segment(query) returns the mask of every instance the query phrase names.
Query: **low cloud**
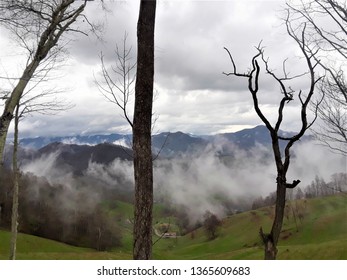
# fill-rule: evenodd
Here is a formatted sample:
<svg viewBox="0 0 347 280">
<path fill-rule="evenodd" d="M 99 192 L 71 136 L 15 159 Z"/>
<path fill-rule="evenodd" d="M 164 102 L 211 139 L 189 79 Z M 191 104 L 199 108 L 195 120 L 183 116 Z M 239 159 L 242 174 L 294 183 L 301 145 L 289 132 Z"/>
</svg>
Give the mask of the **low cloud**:
<svg viewBox="0 0 347 280">
<path fill-rule="evenodd" d="M 221 137 L 204 150 L 194 154 L 188 154 L 172 159 L 157 159 L 154 163 L 154 185 L 156 201 L 184 207 L 188 212 L 191 222 L 195 222 L 208 210 L 223 218 L 231 209 L 226 209 L 224 202 L 229 202 L 236 207 L 250 207 L 254 198 L 267 195 L 276 189 L 276 170 L 271 150 L 259 144 L 249 151 L 240 150 Z M 324 147 L 312 142 L 303 142 L 294 146 L 292 159 L 287 179 L 291 181 L 295 179 L 301 179 L 300 187 L 306 187 L 317 175 L 328 182 L 332 174 L 346 171 L 346 159 L 340 155 L 332 153 Z M 132 192 L 134 184 L 132 162 L 117 159 L 108 165 L 90 162 L 84 174 L 83 184 L 94 186 L 86 189 L 85 195 L 93 198 L 94 204 L 98 203 L 95 188 L 102 188 Z M 35 173 L 40 176 L 44 176 L 51 181 L 66 185 L 72 190 L 79 184 L 67 170 L 58 170 L 54 163 L 58 155 L 54 153 L 44 158 L 38 159 L 23 167 L 23 171 Z"/>
</svg>

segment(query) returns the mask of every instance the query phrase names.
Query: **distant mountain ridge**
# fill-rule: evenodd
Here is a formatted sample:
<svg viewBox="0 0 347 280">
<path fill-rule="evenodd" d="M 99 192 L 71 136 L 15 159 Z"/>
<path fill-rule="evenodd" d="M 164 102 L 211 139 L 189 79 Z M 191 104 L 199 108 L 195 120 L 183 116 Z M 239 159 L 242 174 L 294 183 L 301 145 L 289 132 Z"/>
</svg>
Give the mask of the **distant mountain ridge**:
<svg viewBox="0 0 347 280">
<path fill-rule="evenodd" d="M 258 144 L 270 147 L 271 145 L 271 139 L 268 131 L 265 126 L 260 125 L 253 128 L 243 130 L 231 133 L 225 133 L 208 136 L 196 136 L 178 131 L 179 132 L 165 132 L 152 136 L 153 153 L 157 153 L 160 151 L 160 156 L 170 157 L 179 154 L 200 151 L 208 146 L 220 142 L 221 139 L 237 148 L 248 150 Z M 24 138 L 20 140 L 20 145 L 24 148 L 29 148 L 38 150 L 43 148 L 45 146 L 54 143 L 60 143 L 72 145 L 95 146 L 103 143 L 107 143 L 122 146 L 127 148 L 131 148 L 132 139 L 132 135 L 113 134 L 105 135 L 97 134 L 99 135 L 79 136 L 43 137 L 31 138 Z M 289 137 L 295 133 L 281 131 L 281 135 Z M 310 139 L 310 136 L 304 136 L 303 140 Z M 283 147 L 286 141 L 282 141 L 282 145 Z"/>
<path fill-rule="evenodd" d="M 39 149 L 51 143 L 58 142 L 66 144 L 87 145 L 95 145 L 103 143 L 112 143 L 117 145 L 128 146 L 131 141 L 131 135 L 118 134 L 114 134 L 104 135 L 99 134 L 95 135 L 89 135 L 85 136 L 81 135 L 73 136 L 44 137 L 24 138 L 20 139 L 20 145 L 23 147 L 35 149 Z"/>
<path fill-rule="evenodd" d="M 18 156 L 22 166 L 35 160 L 47 158 L 51 155 L 55 156 L 55 163 L 57 167 L 64 168 L 71 171 L 77 175 L 82 175 L 84 171 L 88 168 L 89 163 L 92 162 L 108 165 L 116 159 L 132 161 L 133 155 L 131 147 L 132 135 L 111 134 L 109 135 L 98 135 L 66 137 L 47 137 L 29 138 L 21 139 Z M 198 153 L 199 154 L 212 151 L 219 157 L 232 159 L 237 149 L 249 151 L 259 145 L 266 146 L 269 150 L 269 154 L 271 154 L 271 139 L 268 130 L 263 126 L 258 126 L 250 129 L 246 129 L 233 133 L 226 133 L 207 136 L 195 136 L 181 132 L 168 133 L 168 132 L 161 133 L 152 137 L 153 153 L 153 157 L 159 156 L 161 158 L 172 158 L 182 155 Z M 12 146 L 7 144 L 4 160 L 5 165 L 10 166 L 12 161 Z M 294 133 L 285 132 L 281 132 L 281 135 L 289 137 Z M 303 141 L 312 139 L 310 136 L 304 136 Z M 281 141 L 282 149 L 286 141 Z"/>
</svg>

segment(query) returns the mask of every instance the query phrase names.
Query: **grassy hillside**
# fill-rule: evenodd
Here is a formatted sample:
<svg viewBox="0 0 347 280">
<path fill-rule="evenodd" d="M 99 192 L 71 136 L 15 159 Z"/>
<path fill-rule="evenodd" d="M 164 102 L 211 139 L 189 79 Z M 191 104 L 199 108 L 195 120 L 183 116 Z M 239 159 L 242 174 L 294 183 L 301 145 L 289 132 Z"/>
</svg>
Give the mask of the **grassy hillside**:
<svg viewBox="0 0 347 280">
<path fill-rule="evenodd" d="M 347 195 L 338 195 L 329 197 L 292 202 L 288 208 L 289 215 L 285 218 L 282 232 L 279 243 L 279 259 L 347 259 Z M 159 244 L 155 251 L 157 258 L 172 259 L 263 259 L 263 248 L 258 233 L 261 225 L 265 231 L 269 231 L 271 226 L 271 219 L 274 214 L 274 207 L 266 207 L 255 211 L 251 211 L 231 216 L 224 220 L 218 236 L 215 240 L 208 241 L 202 229 L 197 230 L 193 235 L 189 234 L 176 240 L 165 240 Z M 300 208 L 303 213 L 303 217 L 301 221 L 296 216 L 296 224 L 290 207 Z"/>
<path fill-rule="evenodd" d="M 31 259 L 33 260 L 38 259 L 42 260 L 43 259 L 80 259 L 84 260 L 91 259 L 123 259 L 130 258 L 130 255 L 120 253 L 114 254 L 106 252 L 100 252 L 87 248 L 83 248 L 72 246 L 62 243 L 26 234 L 19 234 L 17 244 L 17 259 Z M 8 259 L 10 247 L 10 232 L 0 230 L 0 259 Z"/>
<path fill-rule="evenodd" d="M 288 206 L 279 245 L 279 259 L 347 259 L 347 195 L 337 195 L 329 197 L 293 202 Z M 271 221 L 274 211 L 274 207 L 267 207 L 231 216 L 224 219 L 217 238 L 211 241 L 207 240 L 203 229 L 199 229 L 185 236 L 172 239 L 162 239 L 154 245 L 154 259 L 263 259 L 263 250 L 258 233 L 261 225 L 265 231 L 270 231 Z M 98 252 L 92 249 L 75 247 L 30 235 L 19 234 L 17 259 L 130 259 L 132 248 L 131 226 L 132 206 L 126 203 L 118 202 L 111 205 L 105 205 L 109 210 L 109 215 L 115 217 L 122 228 L 123 238 L 123 244 L 121 248 L 116 248 L 111 252 Z M 0 231 L 0 259 L 8 259 L 10 234 L 4 231 Z M 156 206 L 155 211 L 155 222 L 168 222 L 174 223 L 174 217 L 161 217 L 161 206 Z M 293 215 L 293 210 L 298 209 L 295 217 Z"/>
</svg>

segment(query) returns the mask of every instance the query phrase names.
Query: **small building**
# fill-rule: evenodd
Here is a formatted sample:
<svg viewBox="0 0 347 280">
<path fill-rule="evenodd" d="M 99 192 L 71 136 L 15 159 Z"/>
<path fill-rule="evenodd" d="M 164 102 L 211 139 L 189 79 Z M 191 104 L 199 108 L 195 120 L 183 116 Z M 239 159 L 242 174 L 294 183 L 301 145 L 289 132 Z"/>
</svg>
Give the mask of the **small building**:
<svg viewBox="0 0 347 280">
<path fill-rule="evenodd" d="M 163 234 L 163 238 L 176 238 L 177 237 L 177 233 L 175 232 L 167 232 Z"/>
</svg>

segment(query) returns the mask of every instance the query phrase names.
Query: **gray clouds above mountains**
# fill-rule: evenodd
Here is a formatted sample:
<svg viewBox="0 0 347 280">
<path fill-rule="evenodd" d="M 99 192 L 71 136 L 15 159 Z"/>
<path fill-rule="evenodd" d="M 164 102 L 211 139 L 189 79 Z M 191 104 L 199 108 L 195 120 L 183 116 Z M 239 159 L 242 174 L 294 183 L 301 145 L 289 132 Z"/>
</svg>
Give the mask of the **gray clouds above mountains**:
<svg viewBox="0 0 347 280">
<path fill-rule="evenodd" d="M 242 78 L 227 77 L 221 73 L 232 70 L 228 54 L 222 47 L 228 47 L 234 56 L 240 72 L 249 70 L 252 56 L 257 52 L 254 47 L 262 40 L 272 68 L 281 71 L 283 59 L 289 57 L 288 67 L 293 75 L 302 72 L 295 44 L 286 34 L 281 18 L 284 1 L 246 1 L 242 0 L 222 1 L 158 1 L 155 36 L 155 87 L 158 93 L 154 106 L 155 111 L 159 118 L 156 124 L 156 131 L 181 131 L 199 134 L 211 134 L 220 132 L 233 131 L 262 123 L 253 110 L 251 98 L 247 88 L 247 80 Z M 130 132 L 130 128 L 121 116 L 121 112 L 109 103 L 102 97 L 94 83 L 94 76 L 100 75 L 100 63 L 99 54 L 103 53 L 107 67 L 114 63 L 114 51 L 116 43 L 121 44 L 125 32 L 129 33 L 128 42 L 133 47 L 135 59 L 136 53 L 136 30 L 139 1 L 106 1 L 107 11 L 103 10 L 97 1 L 90 1 L 86 10 L 86 14 L 91 22 L 101 23 L 104 27 L 101 41 L 94 36 L 84 37 L 79 35 L 70 42 L 69 47 L 70 58 L 62 71 L 66 72 L 63 78 L 57 80 L 55 84 L 67 86 L 71 90 L 62 96 L 74 103 L 76 107 L 59 117 L 36 116 L 23 120 L 23 136 L 54 135 L 67 135 L 93 133 Z M 261 101 L 270 117 L 277 114 L 277 98 L 281 97 L 277 87 L 266 77 L 261 80 Z M 285 130 L 297 130 L 297 122 L 293 113 L 294 105 L 288 111 Z M 296 84 L 305 87 L 304 82 Z"/>
</svg>

